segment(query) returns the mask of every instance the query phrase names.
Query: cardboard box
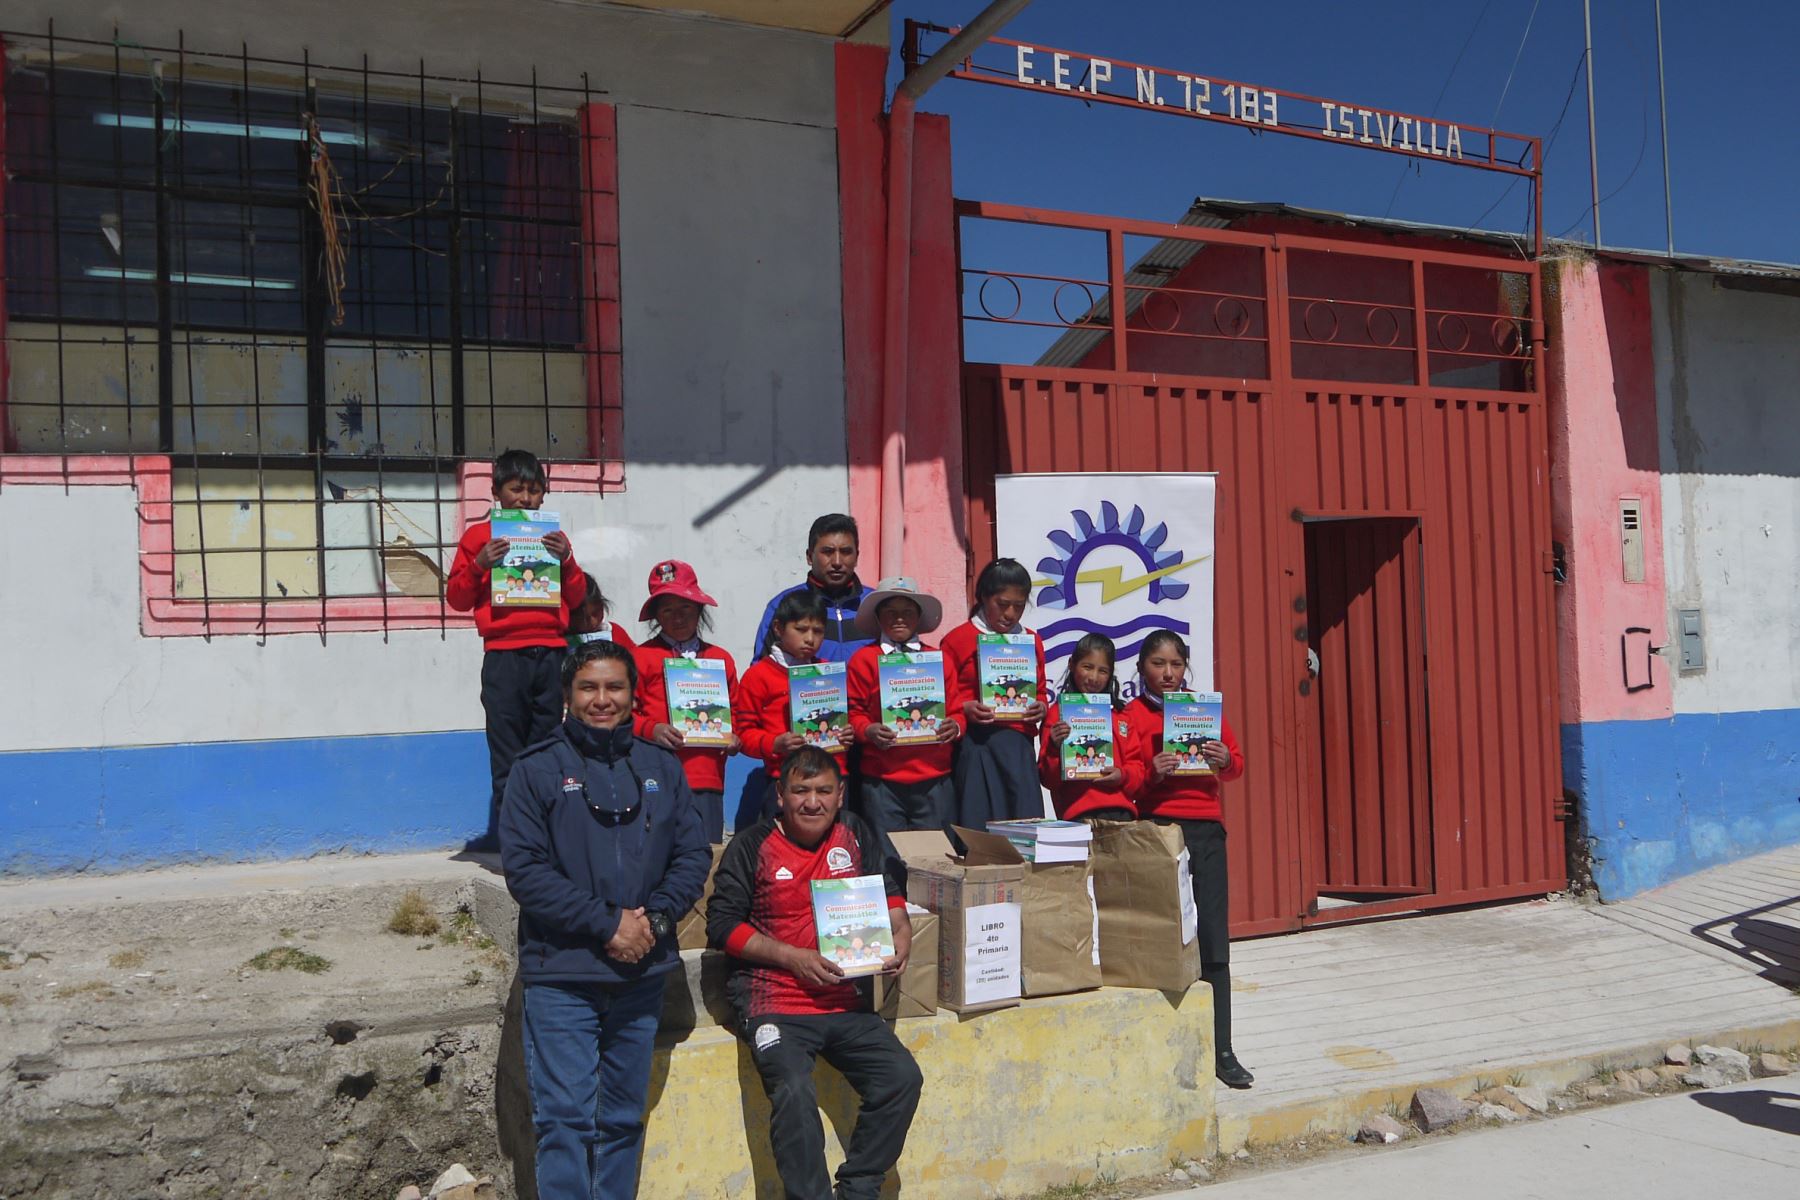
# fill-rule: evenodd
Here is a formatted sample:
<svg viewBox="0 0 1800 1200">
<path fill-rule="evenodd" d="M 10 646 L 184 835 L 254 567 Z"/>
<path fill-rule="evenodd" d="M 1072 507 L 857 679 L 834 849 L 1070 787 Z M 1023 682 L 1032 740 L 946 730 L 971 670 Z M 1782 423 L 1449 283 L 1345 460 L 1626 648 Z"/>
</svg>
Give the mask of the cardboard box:
<svg viewBox="0 0 1800 1200">
<path fill-rule="evenodd" d="M 976 864 L 954 857 L 948 840 L 938 831 L 901 831 L 890 836 L 908 871 L 908 900 L 938 915 L 938 998 L 940 1007 L 963 1013 L 1016 1005 L 1020 998 L 1019 958 L 1021 930 L 1019 891 L 1024 869 L 1021 863 Z"/>
<path fill-rule="evenodd" d="M 1008 839 L 1000 835 L 956 827 L 969 850 L 965 860 L 969 864 L 1016 864 L 1022 867 L 1019 901 L 1021 910 L 1021 990 L 1024 997 L 1064 994 L 1102 986 L 1101 967 L 1096 944 L 1098 917 L 1092 889 L 1090 863 L 1028 863 Z"/>
<path fill-rule="evenodd" d="M 1148 821 L 1101 824 L 1096 831 L 1092 862 L 1099 917 L 1099 943 L 1103 981 L 1108 986 L 1149 988 L 1173 992 L 1185 991 L 1198 977 L 1199 961 L 1195 910 L 1187 851 L 1179 828 Z"/>
<path fill-rule="evenodd" d="M 707 949 L 706 934 L 706 922 L 707 906 L 714 889 L 714 878 L 725 847 L 715 844 L 712 848 L 712 859 L 702 896 L 692 912 L 678 921 L 676 933 L 679 950 Z"/>
<path fill-rule="evenodd" d="M 876 981 L 875 1006 L 877 1014 L 887 1020 L 935 1015 L 938 1005 L 939 919 L 937 915 L 909 903 L 908 914 L 912 929 L 912 939 L 907 968 L 897 977 L 877 976 Z"/>
</svg>

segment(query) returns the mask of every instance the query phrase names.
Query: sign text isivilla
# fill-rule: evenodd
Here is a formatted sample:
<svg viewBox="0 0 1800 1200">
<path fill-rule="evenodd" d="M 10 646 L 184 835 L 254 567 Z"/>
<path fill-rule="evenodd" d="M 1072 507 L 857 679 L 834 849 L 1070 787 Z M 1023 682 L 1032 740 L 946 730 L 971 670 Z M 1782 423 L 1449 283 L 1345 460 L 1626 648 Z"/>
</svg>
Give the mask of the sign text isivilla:
<svg viewBox="0 0 1800 1200">
<path fill-rule="evenodd" d="M 951 71 L 953 77 L 1243 126 L 1534 177 L 1540 173 L 1539 139 L 1392 110 L 1355 104 L 1181 70 L 1145 65 L 996 37 Z M 920 37 L 954 32 L 941 27 L 909 24 L 909 59 L 923 61 Z"/>
</svg>

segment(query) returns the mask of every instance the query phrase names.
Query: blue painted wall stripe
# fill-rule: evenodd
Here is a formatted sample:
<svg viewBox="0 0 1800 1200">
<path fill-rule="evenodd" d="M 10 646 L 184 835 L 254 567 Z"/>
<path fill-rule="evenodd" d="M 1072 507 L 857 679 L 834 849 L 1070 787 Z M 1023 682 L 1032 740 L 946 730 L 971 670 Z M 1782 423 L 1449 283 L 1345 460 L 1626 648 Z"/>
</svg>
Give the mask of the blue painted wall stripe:
<svg viewBox="0 0 1800 1200">
<path fill-rule="evenodd" d="M 325 852 L 398 852 L 456 848 L 485 828 L 489 784 L 484 733 L 468 732 L 0 753 L 0 874 L 43 874 L 87 870 L 116 871 L 164 864 L 302 857 Z M 733 798 L 757 763 L 740 755 L 728 771 L 727 798 Z"/>
<path fill-rule="evenodd" d="M 1598 722 L 1564 726 L 1561 732 L 1565 785 L 1578 795 L 1593 853 L 1595 882 L 1605 900 L 1620 900 L 1692 872 L 1800 840 L 1800 709 L 1714 714 L 1679 714 L 1666 720 Z"/>
</svg>

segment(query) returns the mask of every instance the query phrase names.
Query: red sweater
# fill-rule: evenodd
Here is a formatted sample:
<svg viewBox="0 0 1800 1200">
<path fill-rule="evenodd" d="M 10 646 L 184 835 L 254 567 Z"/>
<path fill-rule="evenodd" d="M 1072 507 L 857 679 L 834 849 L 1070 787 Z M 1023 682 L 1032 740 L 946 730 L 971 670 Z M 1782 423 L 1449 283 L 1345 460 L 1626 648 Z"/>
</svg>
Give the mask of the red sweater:
<svg viewBox="0 0 1800 1200">
<path fill-rule="evenodd" d="M 475 556 L 491 539 L 490 521 L 482 520 L 471 524 L 460 540 L 446 584 L 446 602 L 451 609 L 461 612 L 472 611 L 477 629 L 487 650 L 514 650 L 532 647 L 564 648 L 570 612 L 584 603 L 588 581 L 572 555 L 561 563 L 561 607 L 525 607 L 494 613 L 490 605 L 490 571 L 476 567 Z"/>
<path fill-rule="evenodd" d="M 1069 780 L 1062 777 L 1061 746 L 1052 745 L 1048 730 L 1060 721 L 1060 705 L 1051 704 L 1046 715 L 1039 759 L 1040 780 L 1050 793 L 1058 819 L 1074 820 L 1104 809 L 1135 809 L 1133 795 L 1142 788 L 1143 778 L 1138 765 L 1125 756 L 1125 722 L 1117 709 L 1113 714 L 1114 762 L 1124 776 L 1122 786 L 1112 790 L 1097 786 L 1092 780 Z"/>
<path fill-rule="evenodd" d="M 947 677 L 948 706 L 951 717 L 967 732 L 968 722 L 964 709 L 965 703 L 980 700 L 977 649 L 980 632 L 970 620 L 952 630 L 942 641 Z M 1036 657 L 1037 694 L 1040 700 L 1048 694 L 1045 675 L 1044 648 L 1041 639 L 1033 632 Z M 1014 720 L 995 721 L 997 727 L 1015 729 L 1036 740 L 1039 733 L 1039 723 Z"/>
<path fill-rule="evenodd" d="M 848 662 L 849 722 L 861 746 L 860 775 L 903 784 L 928 782 L 951 774 L 952 745 L 948 743 L 913 743 L 884 749 L 862 740 L 864 732 L 870 725 L 882 723 L 879 678 L 879 661 L 882 651 L 879 643 L 858 649 Z M 926 651 L 939 649 L 920 639 L 920 647 Z"/>
<path fill-rule="evenodd" d="M 1239 779 L 1245 771 L 1245 761 L 1228 720 L 1221 722 L 1221 740 L 1230 752 L 1231 764 L 1215 776 L 1169 776 L 1160 783 L 1151 785 L 1153 757 L 1161 751 L 1162 710 L 1140 696 L 1131 702 L 1116 723 L 1123 723 L 1126 757 L 1138 773 L 1134 796 L 1140 817 L 1222 820 L 1222 783 Z"/>
<path fill-rule="evenodd" d="M 744 753 L 763 759 L 767 773 L 772 777 L 780 775 L 781 756 L 774 752 L 774 742 L 781 735 L 791 731 L 789 676 L 787 669 L 766 655 L 748 668 L 734 694 L 732 708 L 734 730 L 742 741 Z M 846 760 L 847 750 L 841 749 L 833 754 L 842 770 L 847 771 Z"/>
<path fill-rule="evenodd" d="M 656 726 L 668 722 L 669 715 L 663 663 L 676 654 L 666 641 L 659 637 L 632 649 L 639 676 L 634 709 L 634 730 L 639 737 L 650 739 Z M 712 747 L 683 748 L 673 751 L 682 764 L 691 790 L 698 791 L 723 791 L 725 749 Z M 718 647 L 703 643 L 699 658 L 724 661 L 728 693 L 734 698 L 739 688 L 735 664 L 731 654 Z"/>
</svg>

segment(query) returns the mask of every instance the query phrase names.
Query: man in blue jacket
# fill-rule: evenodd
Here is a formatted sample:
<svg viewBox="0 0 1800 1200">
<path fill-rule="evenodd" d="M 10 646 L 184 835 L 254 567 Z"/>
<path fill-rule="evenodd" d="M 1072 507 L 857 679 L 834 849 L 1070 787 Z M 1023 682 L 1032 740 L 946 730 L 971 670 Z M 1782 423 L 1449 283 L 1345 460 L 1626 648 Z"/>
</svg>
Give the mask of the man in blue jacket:
<svg viewBox="0 0 1800 1200">
<path fill-rule="evenodd" d="M 810 588 L 820 593 L 827 603 L 827 622 L 823 641 L 817 655 L 822 662 L 848 661 L 855 651 L 870 643 L 870 639 L 859 637 L 853 628 L 857 611 L 870 590 L 858 578 L 859 538 L 856 520 L 838 512 L 817 517 L 809 531 L 807 555 L 808 575 L 802 582 L 778 593 L 767 605 L 756 632 L 751 663 L 767 654 L 773 640 L 772 617 L 782 598 L 792 592 Z"/>
<path fill-rule="evenodd" d="M 707 834 L 679 762 L 670 751 L 633 737 L 631 717 L 637 676 L 630 650 L 612 641 L 588 642 L 569 655 L 561 670 L 568 715 L 553 736 L 523 751 L 509 776 L 498 827 L 507 887 L 519 905 L 518 962 L 524 989 L 523 1045 L 537 1141 L 537 1187 L 540 1200 L 593 1200 L 633 1197 L 636 1191 L 652 1060 L 666 976 L 680 965 L 674 926 L 700 899 L 712 858 Z"/>
</svg>

